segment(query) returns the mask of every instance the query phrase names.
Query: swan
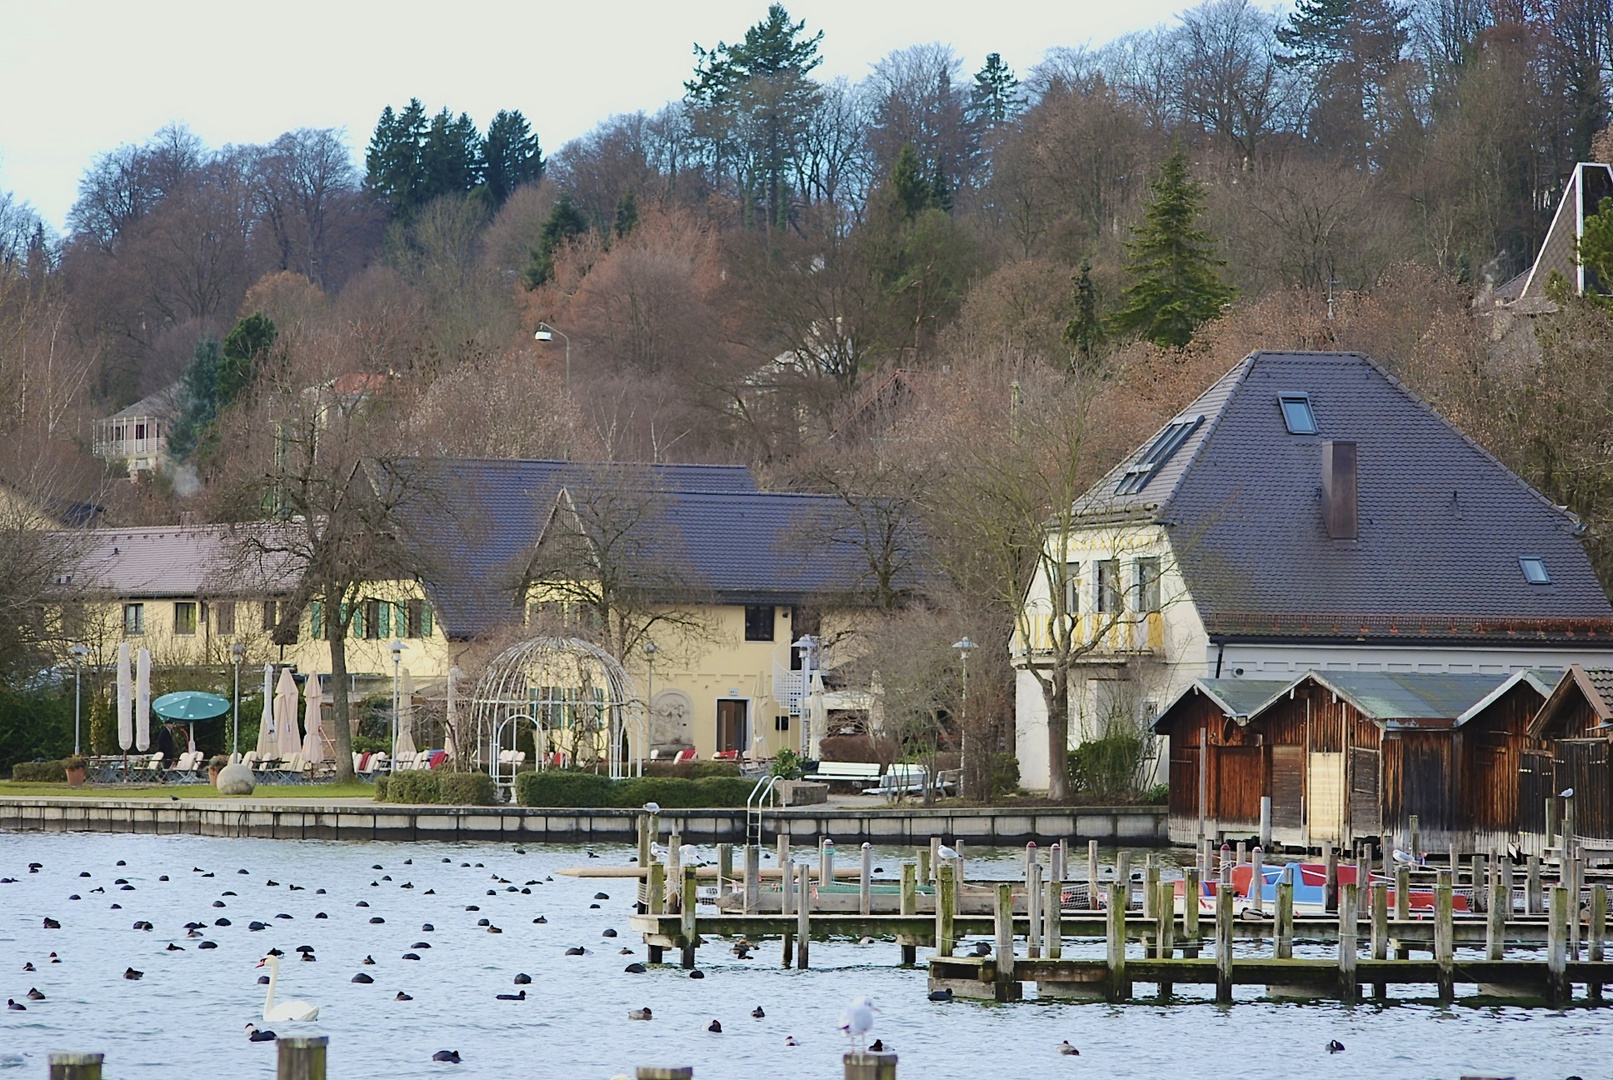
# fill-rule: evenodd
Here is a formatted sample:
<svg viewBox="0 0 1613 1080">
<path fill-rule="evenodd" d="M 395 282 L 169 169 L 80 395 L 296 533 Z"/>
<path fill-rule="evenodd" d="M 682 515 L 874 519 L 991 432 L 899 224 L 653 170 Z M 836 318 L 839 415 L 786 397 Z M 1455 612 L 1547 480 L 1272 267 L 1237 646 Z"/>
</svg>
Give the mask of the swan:
<svg viewBox="0 0 1613 1080">
<path fill-rule="evenodd" d="M 317 1019 L 320 1010 L 318 1006 L 299 1000 L 284 1001 L 276 1005 L 275 996 L 279 967 L 279 958 L 270 954 L 259 961 L 258 967 L 267 967 L 269 971 L 269 984 L 263 1011 L 264 1022 L 281 1021 L 313 1021 Z"/>
</svg>

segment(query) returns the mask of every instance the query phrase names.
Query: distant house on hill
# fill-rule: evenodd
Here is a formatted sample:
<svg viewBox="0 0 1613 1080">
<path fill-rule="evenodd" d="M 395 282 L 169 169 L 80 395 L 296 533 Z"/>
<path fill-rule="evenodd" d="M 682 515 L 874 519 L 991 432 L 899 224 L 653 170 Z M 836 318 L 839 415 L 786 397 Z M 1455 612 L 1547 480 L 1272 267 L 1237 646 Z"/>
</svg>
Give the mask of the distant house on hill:
<svg viewBox="0 0 1613 1080">
<path fill-rule="evenodd" d="M 154 470 L 162 464 L 173 422 L 180 412 L 183 393 L 181 384 L 176 383 L 94 423 L 93 453 L 110 463 L 123 464 L 133 479 L 140 473 Z"/>
<path fill-rule="evenodd" d="M 1580 524 L 1474 443 L 1372 360 L 1359 354 L 1259 352 L 1245 358 L 1078 500 L 1067 533 L 1050 527 L 1044 564 L 1063 567 L 1061 582 L 1034 579 L 1028 598 L 1031 632 L 1012 641 L 1017 677 L 1016 731 L 1021 777 L 1029 788 L 1049 783 L 1048 710 L 1035 671 L 1053 663 L 1053 618 L 1066 619 L 1077 650 L 1069 697 L 1071 744 L 1118 732 L 1137 733 L 1198 679 L 1289 681 L 1308 671 L 1507 675 L 1527 668 L 1613 665 L 1613 610 L 1580 543 Z"/>
<path fill-rule="evenodd" d="M 1588 289 L 1613 287 L 1613 283 L 1598 283 L 1577 259 L 1577 243 L 1584 233 L 1584 219 L 1597 213 L 1602 199 L 1613 196 L 1613 165 L 1582 162 L 1575 166 L 1538 254 L 1529 268 L 1496 288 L 1488 297 L 1490 307 L 1521 315 L 1530 315 L 1555 310 L 1555 306 L 1547 296 L 1547 286 L 1554 274 L 1560 276 L 1578 296 Z"/>
</svg>

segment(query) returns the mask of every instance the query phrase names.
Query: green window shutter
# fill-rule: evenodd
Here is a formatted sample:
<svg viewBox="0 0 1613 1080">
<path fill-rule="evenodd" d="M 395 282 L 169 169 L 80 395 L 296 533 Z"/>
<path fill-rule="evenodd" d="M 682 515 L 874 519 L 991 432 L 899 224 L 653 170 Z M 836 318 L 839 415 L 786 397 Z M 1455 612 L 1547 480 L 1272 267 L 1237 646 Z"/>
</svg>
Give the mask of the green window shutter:
<svg viewBox="0 0 1613 1080">
<path fill-rule="evenodd" d="M 310 617 L 312 637 L 317 640 L 323 637 L 323 624 L 321 603 L 313 600 L 310 604 Z"/>
<path fill-rule="evenodd" d="M 386 638 L 391 636 L 391 613 L 392 605 L 387 602 L 381 602 L 376 605 L 377 613 L 377 637 Z"/>
<path fill-rule="evenodd" d="M 348 629 L 348 636 L 356 638 L 363 638 L 363 616 L 362 607 L 343 603 L 340 608 L 346 618 Z"/>
<path fill-rule="evenodd" d="M 394 624 L 396 638 L 408 637 L 407 602 L 398 602 L 392 605 L 393 609 L 392 617 Z"/>
<path fill-rule="evenodd" d="M 431 637 L 433 632 L 433 611 L 432 606 L 429 601 L 424 601 L 422 605 L 421 636 L 425 638 Z"/>
</svg>

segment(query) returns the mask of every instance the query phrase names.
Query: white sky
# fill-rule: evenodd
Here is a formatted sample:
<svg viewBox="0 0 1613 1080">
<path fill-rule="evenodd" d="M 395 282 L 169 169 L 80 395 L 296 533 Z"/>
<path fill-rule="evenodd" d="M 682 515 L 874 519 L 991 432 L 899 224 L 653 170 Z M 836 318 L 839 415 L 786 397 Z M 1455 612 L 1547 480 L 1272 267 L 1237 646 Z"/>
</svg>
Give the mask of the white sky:
<svg viewBox="0 0 1613 1080">
<path fill-rule="evenodd" d="M 123 143 L 143 141 L 168 121 L 184 121 L 210 146 L 268 141 L 291 127 L 344 127 L 358 154 L 383 106 L 419 97 L 428 108 L 468 112 L 481 129 L 499 108 L 521 109 L 550 153 L 612 113 L 655 109 L 680 94 L 692 68 L 691 44 L 734 40 L 766 14 L 766 0 L 700 0 L 693 2 L 534 0 L 524 3 L 376 3 L 369 0 L 273 0 L 267 3 L 182 0 L 0 0 L 0 71 L 0 182 L 61 229 L 81 174 L 96 155 Z M 824 31 L 822 76 L 860 79 L 882 55 L 907 45 L 937 41 L 953 45 L 971 73 L 995 50 L 1022 76 L 1051 47 L 1093 44 L 1170 19 L 1187 0 L 909 0 L 796 0 L 787 4 L 793 18 Z"/>
</svg>

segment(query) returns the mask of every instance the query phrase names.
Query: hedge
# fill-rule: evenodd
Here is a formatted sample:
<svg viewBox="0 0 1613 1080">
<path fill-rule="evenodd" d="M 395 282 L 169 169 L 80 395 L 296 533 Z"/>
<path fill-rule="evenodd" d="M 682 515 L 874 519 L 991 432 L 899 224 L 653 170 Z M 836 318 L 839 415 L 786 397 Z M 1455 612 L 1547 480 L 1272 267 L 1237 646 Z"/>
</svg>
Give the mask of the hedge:
<svg viewBox="0 0 1613 1080">
<path fill-rule="evenodd" d="M 492 805 L 496 803 L 496 792 L 492 778 L 488 774 L 477 772 L 444 772 L 420 770 L 400 772 L 392 776 L 377 778 L 374 797 L 376 801 L 407 804 Z"/>
<path fill-rule="evenodd" d="M 688 761 L 678 762 L 667 760 L 657 760 L 644 762 L 644 771 L 646 776 L 653 777 L 689 779 L 696 780 L 711 777 L 737 777 L 742 774 L 738 765 L 731 762 L 707 761 Z"/>
<path fill-rule="evenodd" d="M 63 760 L 36 762 L 18 762 L 11 767 L 12 781 L 50 783 L 65 783 L 67 779 Z"/>
<path fill-rule="evenodd" d="M 523 806 L 598 808 L 611 807 L 636 808 L 653 801 L 668 809 L 743 807 L 755 786 L 755 781 L 732 775 L 687 779 L 672 777 L 643 777 L 615 781 L 594 773 L 556 770 L 520 774 L 516 779 L 516 800 Z"/>
</svg>

